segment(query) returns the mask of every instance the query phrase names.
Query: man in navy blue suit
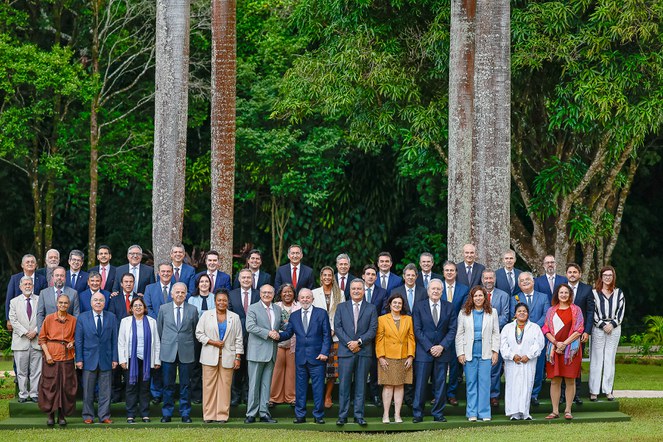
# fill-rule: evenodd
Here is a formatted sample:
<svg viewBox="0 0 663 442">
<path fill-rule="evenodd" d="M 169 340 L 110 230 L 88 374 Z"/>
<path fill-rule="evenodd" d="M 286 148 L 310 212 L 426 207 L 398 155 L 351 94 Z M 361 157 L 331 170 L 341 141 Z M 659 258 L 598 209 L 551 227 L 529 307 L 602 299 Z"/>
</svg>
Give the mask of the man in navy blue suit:
<svg viewBox="0 0 663 442">
<path fill-rule="evenodd" d="M 419 266 L 421 271 L 417 277 L 416 284 L 419 287 L 421 287 L 427 290 L 428 283 L 433 279 L 438 279 L 443 280 L 443 275 L 432 272 L 432 269 L 434 265 L 434 259 L 433 255 L 429 252 L 424 252 L 420 254 Z"/>
<path fill-rule="evenodd" d="M 184 260 L 186 254 L 184 246 L 181 244 L 176 244 L 171 247 L 170 256 L 172 261 L 173 277 L 173 283 L 182 282 L 189 288 L 191 284 L 191 280 L 195 278 L 195 269 L 191 266 L 185 263 Z M 188 296 L 190 296 L 192 292 L 188 292 Z M 194 288 L 195 286 L 195 279 L 194 281 Z"/>
<path fill-rule="evenodd" d="M 84 252 L 75 249 L 70 252 L 68 261 L 69 265 L 69 269 L 66 273 L 65 287 L 70 287 L 80 293 L 87 289 L 87 283 L 88 273 L 82 270 L 82 268 L 84 261 Z"/>
<path fill-rule="evenodd" d="M 495 273 L 496 281 L 494 286 L 512 296 L 521 292 L 518 283 L 518 278 L 522 270 L 515 268 L 516 256 L 515 252 L 512 250 L 507 250 L 502 256 L 504 267 L 497 269 Z"/>
<path fill-rule="evenodd" d="M 554 255 L 548 255 L 544 257 L 543 265 L 545 272 L 545 274 L 538 277 L 534 280 L 534 290 L 546 294 L 548 297 L 548 301 L 551 302 L 554 291 L 560 284 L 569 282 L 566 277 L 555 273 L 556 271 L 556 263 Z"/>
<path fill-rule="evenodd" d="M 148 310 L 148 315 L 157 320 L 159 310 L 162 305 L 172 301 L 171 292 L 173 283 L 173 269 L 172 264 L 168 262 L 158 264 L 159 281 L 149 285 L 146 287 L 144 297 Z"/>
<path fill-rule="evenodd" d="M 303 251 L 300 245 L 294 244 L 289 246 L 288 253 L 289 263 L 279 267 L 277 270 L 275 280 L 275 287 L 279 289 L 283 283 L 291 283 L 295 288 L 297 295 L 302 288 L 314 289 L 314 279 L 313 272 L 311 268 L 301 263 L 303 256 Z"/>
<path fill-rule="evenodd" d="M 21 266 L 23 270 L 22 272 L 12 275 L 7 287 L 6 302 L 6 307 L 5 311 L 6 315 L 6 327 L 8 331 L 12 331 L 12 327 L 9 319 L 10 303 L 12 299 L 22 294 L 20 287 L 20 281 L 23 276 L 30 276 L 33 280 L 33 293 L 39 295 L 42 290 L 48 287 L 46 279 L 41 275 L 36 273 L 36 268 L 37 264 L 35 255 L 27 254 L 22 257 Z"/>
<path fill-rule="evenodd" d="M 313 416 L 316 424 L 324 424 L 324 395 L 326 362 L 328 358 L 331 345 L 331 331 L 328 314 L 324 309 L 317 308 L 312 305 L 313 295 L 310 289 L 302 288 L 298 297 L 301 308 L 292 314 L 285 330 L 279 333 L 279 341 L 290 339 L 295 334 L 297 343 L 295 351 L 296 377 L 296 390 L 295 417 L 294 424 L 306 423 L 306 405 L 308 384 L 310 378 L 312 388 L 314 404 Z M 269 333 L 277 333 L 275 330 Z"/>
<path fill-rule="evenodd" d="M 229 291 L 231 290 L 231 283 L 229 275 L 219 269 L 219 253 L 213 249 L 207 252 L 205 261 L 206 265 L 206 270 L 198 273 L 189 281 L 188 292 L 189 294 L 194 293 L 196 288 L 195 284 L 199 276 L 206 273 L 210 278 L 212 286 L 210 290 L 214 294 L 219 288 L 224 288 Z"/>
<path fill-rule="evenodd" d="M 248 252 L 246 260 L 246 268 L 252 272 L 252 282 L 251 287 L 254 289 L 259 291 L 260 287 L 267 284 L 271 284 L 271 275 L 263 270 L 261 270 L 262 260 L 262 255 L 259 249 L 253 249 Z M 233 289 L 237 289 L 240 288 L 239 271 L 233 283 Z"/>
<path fill-rule="evenodd" d="M 361 426 L 367 425 L 364 416 L 364 400 L 366 383 L 371 361 L 374 354 L 374 344 L 377 328 L 377 312 L 374 305 L 364 302 L 364 282 L 360 279 L 356 279 L 350 282 L 351 300 L 338 304 L 334 318 L 334 331 L 339 340 L 338 356 L 339 372 L 339 416 L 336 425 L 344 425 L 347 421 L 349 410 L 351 388 L 354 380 L 354 396 L 353 405 L 354 421 Z"/>
<path fill-rule="evenodd" d="M 435 422 L 446 422 L 443 412 L 446 403 L 445 390 L 446 373 L 453 354 L 449 350 L 454 346 L 457 323 L 457 316 L 454 312 L 452 304 L 442 299 L 443 284 L 440 280 L 434 279 L 429 283 L 428 292 L 428 302 L 421 302 L 415 305 L 413 316 L 414 332 L 417 342 L 414 364 L 415 382 L 415 392 L 413 408 L 413 423 L 423 422 L 424 405 L 428 388 L 428 379 L 432 376 L 432 387 L 434 404 L 430 412 Z"/>
<path fill-rule="evenodd" d="M 366 264 L 363 269 L 362 275 L 365 285 L 364 301 L 374 305 L 379 316 L 385 313 L 386 306 L 386 302 L 388 298 L 386 290 L 380 287 L 376 284 L 377 274 L 377 268 L 371 264 Z M 378 406 L 382 406 L 381 391 L 377 381 L 377 359 L 374 353 L 371 358 L 371 366 L 369 370 L 369 384 L 368 393 L 374 405 Z"/>
<path fill-rule="evenodd" d="M 350 269 L 351 261 L 349 255 L 345 253 L 342 253 L 336 256 L 336 268 L 337 270 L 336 275 L 337 279 L 337 283 L 339 287 L 344 293 L 346 300 L 350 300 L 350 283 L 356 278 L 350 273 Z"/>
<path fill-rule="evenodd" d="M 390 295 L 392 290 L 397 287 L 403 285 L 403 281 L 401 277 L 391 272 L 391 268 L 393 263 L 391 253 L 384 251 L 378 255 L 378 263 L 377 265 L 379 269 L 378 281 L 378 285 L 385 290 L 387 294 L 387 299 Z"/>
<path fill-rule="evenodd" d="M 91 310 L 92 308 L 91 303 L 91 299 L 94 294 L 99 293 L 103 294 L 105 298 L 105 307 L 107 311 L 109 307 L 110 293 L 101 289 L 101 276 L 95 271 L 91 271 L 88 275 L 87 282 L 88 288 L 78 294 L 80 313 Z"/>
<path fill-rule="evenodd" d="M 101 289 L 106 291 L 111 292 L 115 283 L 116 273 L 116 267 L 111 265 L 110 262 L 112 256 L 110 247 L 106 245 L 100 245 L 97 249 L 97 259 L 98 265 L 93 267 L 88 270 L 90 273 L 94 271 L 98 272 L 101 276 L 102 280 L 101 285 Z"/>
<path fill-rule="evenodd" d="M 127 254 L 128 264 L 120 266 L 116 269 L 116 273 L 120 275 L 127 273 L 134 275 L 134 290 L 139 296 L 143 296 L 148 285 L 156 281 L 154 270 L 152 267 L 141 263 L 143 255 L 142 249 L 139 245 L 136 244 L 129 246 Z M 119 293 L 121 288 L 120 284 L 120 280 L 116 278 L 113 286 L 112 295 Z"/>
<path fill-rule="evenodd" d="M 75 338 L 75 345 L 76 367 L 83 370 L 82 376 L 83 398 L 83 419 L 85 424 L 92 424 L 94 420 L 94 403 L 95 389 L 98 385 L 98 415 L 100 423 L 108 424 L 112 423 L 110 416 L 111 386 L 112 369 L 116 368 L 118 364 L 117 336 L 118 330 L 117 320 L 113 314 L 104 310 L 105 302 L 105 296 L 99 292 L 91 297 L 92 309 L 79 315 L 76 325 Z"/>
<path fill-rule="evenodd" d="M 107 298 L 106 309 L 116 315 L 119 330 L 119 324 L 123 318 L 131 315 L 130 304 L 137 295 L 134 291 L 134 276 L 130 273 L 126 273 L 118 276 L 121 284 L 121 291 L 118 295 Z M 126 384 L 125 373 L 122 367 L 118 366 L 113 371 L 112 403 L 122 402 L 124 397 Z M 156 379 L 161 380 L 161 370 L 155 370 L 151 377 L 153 385 Z M 161 396 L 161 387 L 159 387 L 155 397 L 160 400 Z M 92 288 L 93 274 L 91 273 L 88 280 Z"/>
<path fill-rule="evenodd" d="M 514 317 L 515 313 L 515 305 L 520 302 L 525 302 L 529 308 L 529 320 L 542 327 L 544 323 L 546 314 L 550 307 L 550 303 L 546 294 L 534 290 L 534 281 L 532 273 L 528 272 L 522 272 L 518 280 L 521 291 L 522 292 L 511 297 L 510 308 L 510 317 Z M 531 400 L 532 405 L 539 406 L 538 396 L 542 387 L 545 365 L 545 356 L 540 356 L 537 360 L 537 364 Z"/>
<path fill-rule="evenodd" d="M 485 266 L 475 261 L 476 257 L 476 247 L 472 244 L 465 244 L 463 247 L 463 256 L 464 260 L 456 264 L 458 273 L 457 278 L 460 283 L 469 287 L 470 289 L 475 286 L 481 284 L 481 276 Z"/>
<path fill-rule="evenodd" d="M 412 315 L 412 313 L 415 303 L 428 298 L 426 289 L 422 286 L 416 286 L 417 276 L 417 266 L 413 263 L 409 263 L 404 267 L 403 276 L 404 285 L 397 287 L 392 290 L 392 295 L 397 293 L 401 295 L 406 302 L 403 306 L 402 312 L 403 314 Z"/>
</svg>

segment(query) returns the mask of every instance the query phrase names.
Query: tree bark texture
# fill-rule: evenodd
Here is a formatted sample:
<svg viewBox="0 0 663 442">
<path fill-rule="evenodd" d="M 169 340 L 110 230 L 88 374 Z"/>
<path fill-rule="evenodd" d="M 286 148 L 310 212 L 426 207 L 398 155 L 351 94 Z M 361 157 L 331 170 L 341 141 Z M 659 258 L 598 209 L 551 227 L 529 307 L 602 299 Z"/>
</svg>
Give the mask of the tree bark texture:
<svg viewBox="0 0 663 442">
<path fill-rule="evenodd" d="M 155 264 L 168 260 L 170 249 L 173 244 L 181 242 L 183 223 L 185 180 L 187 116 L 188 108 L 188 81 L 190 5 L 188 0 L 157 0 L 156 63 L 155 81 L 156 85 L 155 102 L 155 132 L 153 170 L 152 212 L 153 228 L 152 239 Z"/>
<path fill-rule="evenodd" d="M 510 81 L 510 6 L 507 0 L 452 0 L 449 99 L 449 142 L 448 251 L 450 260 L 459 261 L 462 257 L 462 245 L 472 242 L 477 248 L 477 260 L 490 268 L 498 267 L 504 250 L 509 247 L 510 179 Z"/>
<path fill-rule="evenodd" d="M 88 236 L 88 250 L 87 254 L 88 262 L 88 268 L 93 267 L 96 261 L 96 244 L 98 189 L 99 128 L 98 123 L 99 99 L 99 91 L 92 98 L 90 106 L 90 155 L 89 174 L 90 178 L 89 197 Z M 93 18 L 91 54 L 92 72 L 94 76 L 99 76 L 99 35 L 98 31 L 101 0 L 92 0 L 92 6 Z"/>
<path fill-rule="evenodd" d="M 236 0 L 212 0 L 212 67 L 211 90 L 211 241 L 211 247 L 219 252 L 220 262 L 220 269 L 232 275 L 234 202 L 235 144 L 236 116 Z"/>
</svg>

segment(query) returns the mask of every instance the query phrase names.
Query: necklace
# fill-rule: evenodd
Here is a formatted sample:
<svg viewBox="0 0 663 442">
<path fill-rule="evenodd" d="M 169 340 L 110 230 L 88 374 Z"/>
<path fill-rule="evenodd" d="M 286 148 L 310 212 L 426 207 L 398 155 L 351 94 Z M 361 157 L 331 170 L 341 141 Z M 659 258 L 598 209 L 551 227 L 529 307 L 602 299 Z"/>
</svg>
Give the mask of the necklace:
<svg viewBox="0 0 663 442">
<path fill-rule="evenodd" d="M 521 344 L 523 339 L 524 333 L 524 326 L 521 328 L 516 322 L 515 332 L 515 336 L 516 342 L 519 346 Z"/>
</svg>

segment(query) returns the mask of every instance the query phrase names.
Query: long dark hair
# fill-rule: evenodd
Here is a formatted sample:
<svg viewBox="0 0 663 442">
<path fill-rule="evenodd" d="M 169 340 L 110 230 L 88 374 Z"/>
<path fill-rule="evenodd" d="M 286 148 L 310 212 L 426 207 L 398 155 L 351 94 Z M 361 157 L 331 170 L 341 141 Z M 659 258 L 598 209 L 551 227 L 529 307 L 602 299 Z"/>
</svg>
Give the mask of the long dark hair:
<svg viewBox="0 0 663 442">
<path fill-rule="evenodd" d="M 200 282 L 203 277 L 207 278 L 210 284 L 209 293 L 212 293 L 213 288 L 211 285 L 211 280 L 208 274 L 206 273 L 202 273 L 197 277 L 195 285 L 195 290 L 192 296 L 200 296 L 200 292 L 199 287 Z"/>
<path fill-rule="evenodd" d="M 483 308 L 484 312 L 488 313 L 492 313 L 492 307 L 488 298 L 487 293 L 484 287 L 478 285 L 473 287 L 468 295 L 465 303 L 463 306 L 462 310 L 465 315 L 470 315 L 474 308 L 474 304 L 473 299 L 474 294 L 480 291 L 484 294 L 484 299 Z"/>
</svg>

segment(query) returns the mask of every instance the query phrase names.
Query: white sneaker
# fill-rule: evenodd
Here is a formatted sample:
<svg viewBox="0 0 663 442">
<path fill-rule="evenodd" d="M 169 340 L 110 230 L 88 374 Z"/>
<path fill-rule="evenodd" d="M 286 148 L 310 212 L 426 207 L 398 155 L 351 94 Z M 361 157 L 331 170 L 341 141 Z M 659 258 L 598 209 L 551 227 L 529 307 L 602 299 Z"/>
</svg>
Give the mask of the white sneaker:
<svg viewBox="0 0 663 442">
<path fill-rule="evenodd" d="M 491 418 L 487 417 L 482 419 L 484 422 L 488 422 L 491 421 Z"/>
<path fill-rule="evenodd" d="M 468 421 L 472 422 L 476 422 L 477 421 L 477 417 L 470 417 L 469 416 Z"/>
</svg>

